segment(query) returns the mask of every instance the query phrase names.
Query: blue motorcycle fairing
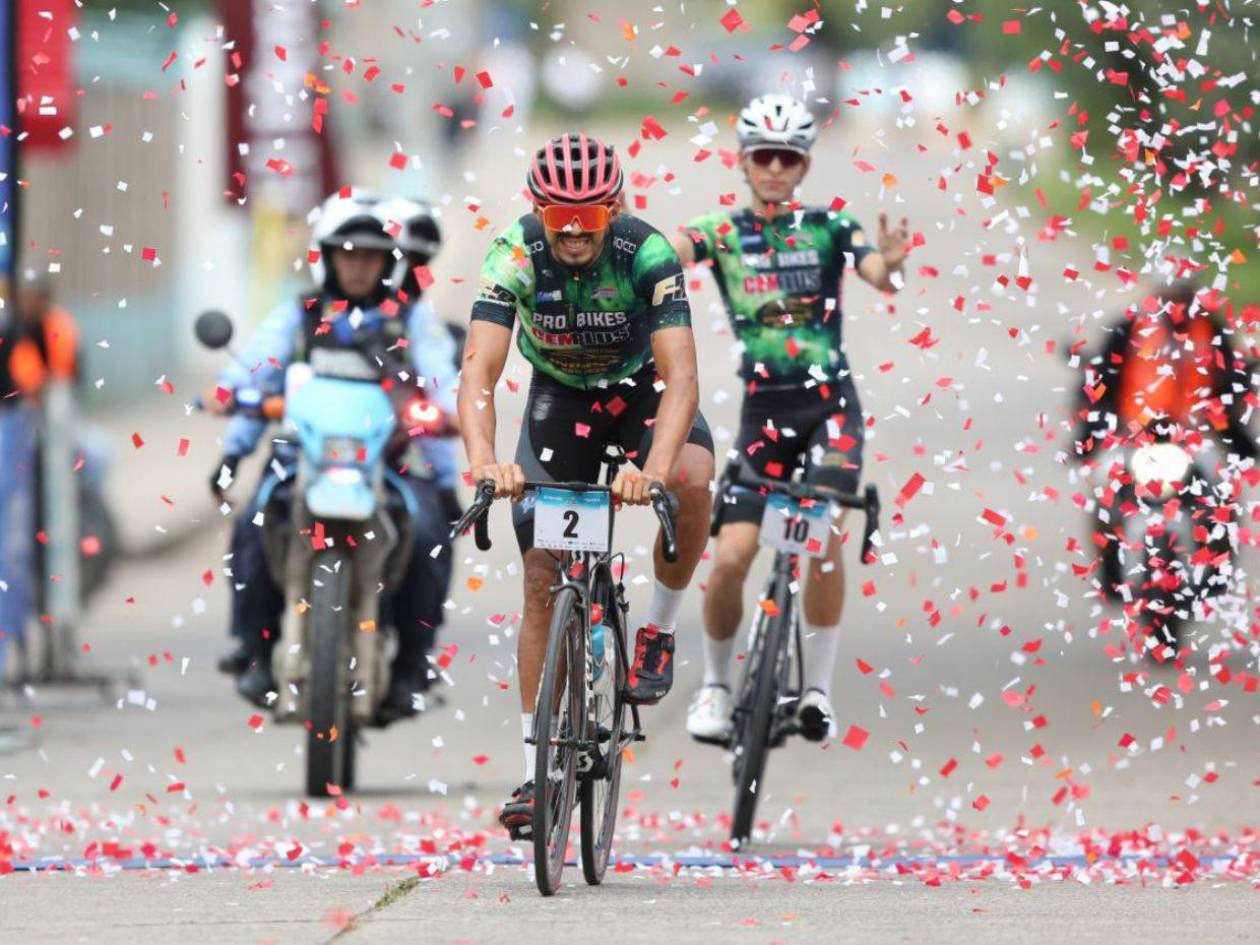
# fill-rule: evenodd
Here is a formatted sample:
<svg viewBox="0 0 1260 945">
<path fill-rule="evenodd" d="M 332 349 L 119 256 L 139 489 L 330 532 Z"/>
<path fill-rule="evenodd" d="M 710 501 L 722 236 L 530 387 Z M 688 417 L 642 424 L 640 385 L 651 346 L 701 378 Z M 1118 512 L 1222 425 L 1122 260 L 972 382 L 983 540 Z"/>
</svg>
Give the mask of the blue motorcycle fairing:
<svg viewBox="0 0 1260 945">
<path fill-rule="evenodd" d="M 376 509 L 375 483 L 383 452 L 396 425 L 396 417 L 390 398 L 378 383 L 325 377 L 316 374 L 307 380 L 290 396 L 286 406 L 286 417 L 296 429 L 303 457 L 311 470 L 305 498 L 310 512 L 317 517 L 361 521 L 369 519 Z M 339 455 L 330 460 L 327 440 L 357 440 L 363 445 L 355 456 Z"/>
<path fill-rule="evenodd" d="M 332 438 L 351 438 L 364 441 L 364 451 L 361 456 L 337 458 L 336 465 L 370 468 L 379 464 L 381 455 L 396 425 L 395 413 L 389 397 L 377 383 L 329 378 L 316 375 L 307 380 L 290 398 L 286 406 L 286 417 L 295 427 L 306 460 L 318 469 L 330 464 L 325 460 L 325 440 Z"/>
</svg>

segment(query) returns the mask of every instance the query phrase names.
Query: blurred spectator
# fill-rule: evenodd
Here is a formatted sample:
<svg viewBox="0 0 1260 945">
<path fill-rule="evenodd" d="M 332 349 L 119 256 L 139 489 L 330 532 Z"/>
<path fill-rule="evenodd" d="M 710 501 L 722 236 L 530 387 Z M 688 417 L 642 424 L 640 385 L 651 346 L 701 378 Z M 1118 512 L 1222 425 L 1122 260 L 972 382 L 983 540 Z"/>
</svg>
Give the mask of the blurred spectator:
<svg viewBox="0 0 1260 945">
<path fill-rule="evenodd" d="M 50 379 L 76 376 L 78 333 L 74 320 L 67 311 L 54 305 L 49 281 L 28 271 L 17 285 L 11 314 L 0 312 L 0 396 L 0 526 L 0 671 L 3 671 L 7 641 L 22 640 L 31 609 L 36 498 L 36 448 L 39 394 Z"/>
</svg>

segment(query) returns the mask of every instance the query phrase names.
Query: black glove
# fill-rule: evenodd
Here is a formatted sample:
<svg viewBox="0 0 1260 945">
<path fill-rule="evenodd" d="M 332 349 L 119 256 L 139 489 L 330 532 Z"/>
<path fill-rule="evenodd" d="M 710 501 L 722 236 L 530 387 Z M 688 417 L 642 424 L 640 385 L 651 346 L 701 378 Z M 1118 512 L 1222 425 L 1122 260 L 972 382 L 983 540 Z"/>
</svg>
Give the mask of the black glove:
<svg viewBox="0 0 1260 945">
<path fill-rule="evenodd" d="M 227 453 L 223 455 L 220 460 L 215 466 L 209 479 L 211 494 L 221 501 L 225 498 L 226 489 L 220 487 L 219 483 L 222 469 L 226 467 L 233 481 L 241 458 L 239 455 Z"/>
<path fill-rule="evenodd" d="M 455 487 L 447 487 L 439 490 L 439 496 L 444 516 L 447 522 L 452 524 L 462 517 L 464 510 Z"/>
</svg>

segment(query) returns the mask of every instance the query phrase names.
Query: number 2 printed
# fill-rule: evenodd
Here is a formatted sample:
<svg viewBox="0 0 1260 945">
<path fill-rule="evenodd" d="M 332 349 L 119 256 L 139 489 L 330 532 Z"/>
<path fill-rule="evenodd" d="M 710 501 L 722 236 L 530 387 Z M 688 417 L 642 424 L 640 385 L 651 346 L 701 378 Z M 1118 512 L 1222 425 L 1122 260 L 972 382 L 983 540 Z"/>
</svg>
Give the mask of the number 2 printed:
<svg viewBox="0 0 1260 945">
<path fill-rule="evenodd" d="M 563 512 L 563 517 L 566 523 L 566 526 L 563 532 L 563 537 L 572 539 L 577 538 L 578 534 L 576 530 L 579 523 L 579 515 L 577 511 L 572 509 L 568 509 Z"/>
</svg>

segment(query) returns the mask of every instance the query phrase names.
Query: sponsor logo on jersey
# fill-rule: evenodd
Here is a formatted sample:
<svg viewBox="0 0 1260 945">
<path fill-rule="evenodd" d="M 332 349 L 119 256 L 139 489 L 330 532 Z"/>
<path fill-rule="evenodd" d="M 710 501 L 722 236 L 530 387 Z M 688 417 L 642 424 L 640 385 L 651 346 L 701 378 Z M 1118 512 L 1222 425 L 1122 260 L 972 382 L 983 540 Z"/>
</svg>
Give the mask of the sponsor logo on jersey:
<svg viewBox="0 0 1260 945">
<path fill-rule="evenodd" d="M 654 288 L 651 304 L 654 307 L 670 302 L 686 301 L 686 294 L 681 273 L 676 273 L 657 282 Z"/>
<path fill-rule="evenodd" d="M 628 312 L 624 311 L 584 311 L 576 313 L 576 328 L 613 328 L 626 324 L 629 318 Z"/>
<path fill-rule="evenodd" d="M 773 268 L 775 264 L 769 253 L 745 253 L 741 255 L 741 264 L 744 268 L 755 269 L 769 269 Z"/>
<path fill-rule="evenodd" d="M 639 248 L 638 244 L 626 239 L 622 237 L 613 237 L 613 243 L 614 249 L 627 254 L 632 255 L 636 254 Z"/>
<path fill-rule="evenodd" d="M 821 289 L 821 270 L 817 268 L 809 269 L 789 270 L 744 276 L 743 286 L 745 294 L 783 293 L 789 295 L 804 295 L 817 294 Z"/>
<path fill-rule="evenodd" d="M 792 251 L 778 251 L 777 256 L 777 263 L 780 268 L 815 266 L 820 264 L 819 256 L 816 248 Z"/>
<path fill-rule="evenodd" d="M 545 302 L 551 302 L 560 301 L 563 296 L 563 291 L 558 288 L 553 290 L 536 292 L 535 301 L 540 303 Z"/>
<path fill-rule="evenodd" d="M 524 249 L 527 254 L 531 255 L 542 252 L 545 247 L 545 240 L 538 240 L 525 245 Z"/>
<path fill-rule="evenodd" d="M 774 272 L 744 277 L 744 294 L 756 294 L 777 292 L 779 288 L 778 275 Z"/>
<path fill-rule="evenodd" d="M 618 290 L 616 286 L 598 286 L 592 293 L 592 298 L 596 300 L 607 300 L 617 298 Z"/>
</svg>

